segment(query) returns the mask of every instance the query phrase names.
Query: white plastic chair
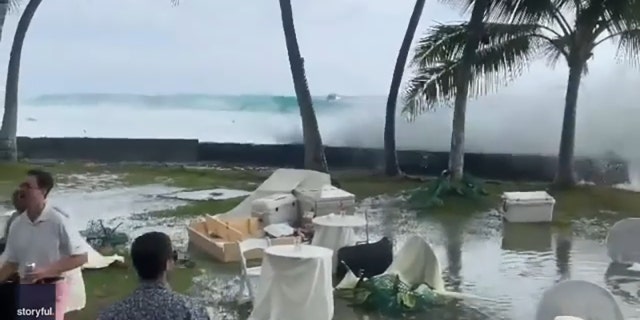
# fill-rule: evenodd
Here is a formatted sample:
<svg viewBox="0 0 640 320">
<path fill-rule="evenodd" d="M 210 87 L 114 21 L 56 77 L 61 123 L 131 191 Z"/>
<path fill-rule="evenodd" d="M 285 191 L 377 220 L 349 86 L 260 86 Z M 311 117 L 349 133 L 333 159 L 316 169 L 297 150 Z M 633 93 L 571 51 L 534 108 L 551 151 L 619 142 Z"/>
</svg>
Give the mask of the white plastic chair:
<svg viewBox="0 0 640 320">
<path fill-rule="evenodd" d="M 245 289 L 248 291 L 250 300 L 252 303 L 255 299 L 255 294 L 251 283 L 251 279 L 259 278 L 261 273 L 261 266 L 253 267 L 248 267 L 246 256 L 246 252 L 257 250 L 263 251 L 272 244 L 269 238 L 250 238 L 237 243 L 239 244 L 241 263 L 241 271 L 242 285 L 238 299 L 241 304 L 247 302 L 243 297 Z"/>
</svg>

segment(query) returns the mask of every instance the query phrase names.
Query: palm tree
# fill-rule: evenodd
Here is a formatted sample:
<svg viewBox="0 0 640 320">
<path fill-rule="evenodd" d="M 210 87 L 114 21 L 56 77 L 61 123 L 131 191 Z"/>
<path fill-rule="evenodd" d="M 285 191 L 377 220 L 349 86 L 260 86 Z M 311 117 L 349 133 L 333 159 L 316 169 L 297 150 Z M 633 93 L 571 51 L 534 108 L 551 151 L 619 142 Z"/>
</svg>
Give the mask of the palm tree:
<svg viewBox="0 0 640 320">
<path fill-rule="evenodd" d="M 386 106 L 386 111 L 384 135 L 385 163 L 385 173 L 389 176 L 397 176 L 400 172 L 397 156 L 395 135 L 396 105 L 400 87 L 410 48 L 424 8 L 425 0 L 416 0 L 416 2 L 402 43 L 398 55 L 395 65 Z"/>
<path fill-rule="evenodd" d="M 7 75 L 5 94 L 4 114 L 2 120 L 2 125 L 0 129 L 0 160 L 17 161 L 17 151 L 16 138 L 17 132 L 18 92 L 20 63 L 22 50 L 25 37 L 33 17 L 42 0 L 30 0 L 20 18 L 18 23 L 10 53 Z"/>
<path fill-rule="evenodd" d="M 535 58 L 546 57 L 553 65 L 562 57 L 567 63 L 569 71 L 565 100 L 565 106 L 555 185 L 561 187 L 575 186 L 574 165 L 574 153 L 577 101 L 580 82 L 587 69 L 587 62 L 593 55 L 593 49 L 603 42 L 617 41 L 619 56 L 638 63 L 640 44 L 640 2 L 633 0 L 503 0 L 495 1 L 490 16 L 493 22 L 485 23 L 486 42 L 476 52 L 477 57 L 473 67 L 471 83 L 477 96 L 495 88 L 495 84 L 505 83 L 521 73 Z M 464 33 L 472 24 L 439 25 L 423 40 L 416 53 L 414 60 L 419 66 L 417 75 L 410 85 L 406 96 L 408 104 L 405 111 L 414 116 L 452 98 L 459 90 L 451 84 L 459 78 L 451 72 L 461 64 L 460 52 L 465 46 Z M 458 129 L 454 124 L 454 135 Z"/>
<path fill-rule="evenodd" d="M 325 156 L 324 149 L 313 105 L 312 99 L 305 72 L 304 63 L 297 40 L 293 17 L 291 2 L 290 0 L 279 0 L 282 21 L 289 62 L 292 75 L 295 92 L 299 106 L 302 121 L 304 148 L 305 152 L 304 161 L 304 165 L 306 169 L 314 170 L 324 172 L 328 172 L 328 166 Z"/>
<path fill-rule="evenodd" d="M 1 41 L 2 33 L 5 21 L 7 15 L 11 9 L 11 7 L 15 6 L 15 2 L 8 0 L 0 0 L 0 39 Z"/>
<path fill-rule="evenodd" d="M 444 59 L 433 60 L 433 53 L 440 48 L 439 42 L 447 38 L 432 38 L 438 34 L 439 27 L 419 43 L 413 63 L 420 65 L 417 75 L 411 81 L 405 97 L 406 105 L 404 112 L 414 116 L 433 107 L 444 93 L 448 98 L 455 97 L 454 105 L 453 126 L 449 159 L 450 180 L 459 181 L 463 178 L 464 155 L 464 146 L 466 107 L 469 93 L 469 88 L 473 80 L 473 67 L 478 58 L 476 52 L 484 32 L 483 20 L 491 2 L 490 0 L 478 0 L 474 2 L 469 23 L 462 27 L 462 35 L 457 39 L 463 39 L 462 49 L 455 61 Z M 445 89 L 438 82 L 442 76 L 442 72 L 449 74 L 449 81 Z M 440 74 L 434 70 L 434 66 L 440 69 Z M 447 93 L 442 92 L 446 89 Z"/>
</svg>

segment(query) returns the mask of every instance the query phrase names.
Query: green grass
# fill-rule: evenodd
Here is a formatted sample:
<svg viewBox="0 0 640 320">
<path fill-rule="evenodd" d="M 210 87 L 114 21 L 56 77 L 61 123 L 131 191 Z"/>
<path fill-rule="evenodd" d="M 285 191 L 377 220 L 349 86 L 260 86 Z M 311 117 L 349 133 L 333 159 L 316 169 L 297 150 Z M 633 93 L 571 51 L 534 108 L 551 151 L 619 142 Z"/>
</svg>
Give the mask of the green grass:
<svg viewBox="0 0 640 320">
<path fill-rule="evenodd" d="M 190 218 L 207 214 L 212 215 L 226 212 L 232 209 L 240 203 L 245 197 L 223 200 L 192 201 L 184 206 L 181 206 L 171 210 L 165 210 L 151 213 L 151 215 L 162 217 Z"/>
<path fill-rule="evenodd" d="M 470 199 L 451 196 L 444 199 L 444 206 L 425 210 L 427 213 L 448 214 L 455 213 L 466 214 L 484 211 L 497 208 L 501 202 L 501 196 L 503 192 L 516 191 L 529 191 L 546 190 L 555 198 L 556 202 L 554 213 L 554 222 L 562 225 L 567 224 L 578 218 L 597 218 L 603 220 L 617 220 L 629 217 L 640 217 L 640 193 L 601 186 L 593 186 L 585 185 L 566 190 L 553 190 L 548 183 L 527 183 L 501 182 L 491 181 L 484 186 L 489 195 L 479 199 Z"/>
</svg>

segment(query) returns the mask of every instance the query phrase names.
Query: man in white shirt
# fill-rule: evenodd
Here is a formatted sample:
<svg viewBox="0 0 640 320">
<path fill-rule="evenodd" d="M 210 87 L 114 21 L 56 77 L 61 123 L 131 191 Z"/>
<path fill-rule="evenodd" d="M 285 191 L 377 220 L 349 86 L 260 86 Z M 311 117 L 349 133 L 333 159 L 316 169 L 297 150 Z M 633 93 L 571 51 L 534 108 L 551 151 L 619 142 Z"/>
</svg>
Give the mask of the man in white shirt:
<svg viewBox="0 0 640 320">
<path fill-rule="evenodd" d="M 4 281 L 17 271 L 23 279 L 28 279 L 28 282 L 37 282 L 58 277 L 63 277 L 70 271 L 80 267 L 88 261 L 87 249 L 77 230 L 71 227 L 69 220 L 66 214 L 47 203 L 47 196 L 53 187 L 54 181 L 50 173 L 40 170 L 30 170 L 25 180 L 20 186 L 20 190 L 26 209 L 24 213 L 17 217 L 10 227 L 7 242 L 6 253 L 6 261 L 0 269 L 0 282 Z M 63 320 L 66 309 L 67 289 L 67 279 L 63 279 L 56 282 L 56 320 Z M 27 274 L 26 264 L 35 263 L 36 267 L 34 271 Z"/>
</svg>

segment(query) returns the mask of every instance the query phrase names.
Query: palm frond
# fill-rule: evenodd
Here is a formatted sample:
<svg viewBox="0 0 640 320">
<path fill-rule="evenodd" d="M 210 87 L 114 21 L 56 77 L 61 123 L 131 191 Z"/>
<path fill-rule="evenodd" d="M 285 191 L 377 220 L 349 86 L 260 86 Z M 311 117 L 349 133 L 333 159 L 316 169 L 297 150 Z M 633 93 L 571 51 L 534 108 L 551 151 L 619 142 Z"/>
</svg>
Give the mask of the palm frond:
<svg viewBox="0 0 640 320">
<path fill-rule="evenodd" d="M 638 22 L 640 22 L 640 1 L 636 0 L 601 0 L 597 1 L 594 1 L 599 3 L 600 16 L 598 18 L 599 24 L 611 34 L 631 29 L 633 25 L 637 26 Z"/>
<path fill-rule="evenodd" d="M 568 56 L 569 49 L 571 38 L 572 37 L 566 36 L 558 38 L 548 38 L 541 42 L 541 54 L 544 56 L 548 66 L 555 67 L 560 58 L 567 58 Z"/>
<path fill-rule="evenodd" d="M 637 67 L 640 65 L 640 27 L 639 29 L 635 29 L 623 31 L 617 34 L 613 35 L 618 41 L 617 52 L 616 57 L 626 61 Z"/>
<path fill-rule="evenodd" d="M 539 51 L 541 40 L 537 38 L 523 35 L 509 39 L 493 46 L 484 46 L 477 51 L 476 61 L 473 66 L 471 83 L 469 93 L 471 97 L 477 97 L 488 93 L 497 91 L 498 88 L 505 86 L 523 73 L 528 68 L 529 64 L 539 56 Z"/>
<path fill-rule="evenodd" d="M 444 61 L 454 61 L 460 58 L 467 40 L 467 23 L 461 23 L 459 24 L 440 24 L 433 27 L 429 30 L 426 36 L 419 40 L 414 51 L 414 55 L 411 62 L 411 66 L 419 66 L 424 67 Z M 484 36 L 483 43 L 480 43 L 479 48 L 480 49 L 497 45 L 514 38 L 525 37 L 540 33 L 540 26 L 535 24 L 484 23 Z"/>
<path fill-rule="evenodd" d="M 489 21 L 497 22 L 520 23 L 528 24 L 533 23 L 539 23 L 548 24 L 557 20 L 555 16 L 559 14 L 575 13 L 581 4 L 581 0 L 492 0 L 487 16 Z M 439 0 L 443 3 L 460 9 L 464 12 L 470 12 L 476 0 Z"/>
<path fill-rule="evenodd" d="M 503 35 L 495 37 L 488 44 L 484 44 L 477 50 L 472 69 L 472 76 L 470 80 L 469 95 L 475 97 L 497 90 L 497 88 L 507 84 L 521 74 L 538 53 L 542 40 L 524 32 L 514 32 L 510 37 Z M 462 46 L 451 46 L 456 54 L 440 54 L 442 60 L 429 63 L 423 62 L 418 60 L 416 74 L 409 82 L 403 96 L 404 107 L 402 112 L 409 120 L 413 120 L 418 116 L 437 107 L 450 105 L 456 95 L 456 79 L 462 59 Z M 488 28 L 488 30 L 500 30 L 500 28 Z M 498 35 L 499 31 L 493 34 Z"/>
<path fill-rule="evenodd" d="M 436 106 L 449 106 L 455 97 L 456 89 L 454 80 L 460 61 L 445 61 L 432 66 L 420 68 L 417 73 L 409 82 L 402 98 L 404 103 L 402 113 L 412 122 L 416 117 L 426 112 L 434 110 Z"/>
<path fill-rule="evenodd" d="M 10 13 L 19 13 L 23 3 L 23 0 L 0 0 L 0 4 L 6 4 L 8 7 L 7 12 Z"/>
</svg>

